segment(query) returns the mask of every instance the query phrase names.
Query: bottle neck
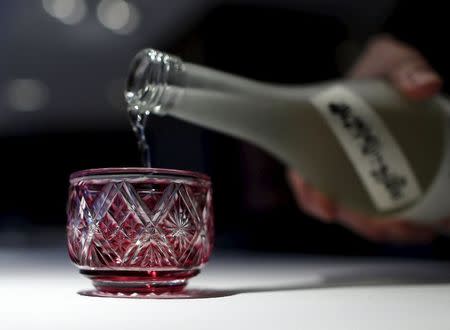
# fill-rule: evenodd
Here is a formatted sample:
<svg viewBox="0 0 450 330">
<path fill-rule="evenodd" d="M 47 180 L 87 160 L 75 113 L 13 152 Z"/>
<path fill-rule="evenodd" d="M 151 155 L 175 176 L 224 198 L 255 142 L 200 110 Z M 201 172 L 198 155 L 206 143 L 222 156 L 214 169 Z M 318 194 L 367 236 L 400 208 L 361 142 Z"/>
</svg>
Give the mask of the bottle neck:
<svg viewBox="0 0 450 330">
<path fill-rule="evenodd" d="M 163 115 L 168 113 L 179 104 L 182 97 L 186 102 L 190 95 L 196 95 L 196 101 L 200 103 L 203 97 L 199 97 L 198 92 L 202 95 L 210 95 L 225 96 L 250 99 L 254 102 L 261 102 L 268 99 L 278 99 L 286 96 L 288 89 L 284 86 L 276 86 L 258 82 L 231 74 L 189 63 L 184 63 L 180 58 L 152 49 L 144 49 L 137 54 L 131 64 L 125 95 L 130 111 L 148 114 L 152 113 Z M 215 101 L 208 96 L 208 102 Z"/>
<path fill-rule="evenodd" d="M 148 114 L 152 113 L 159 114 L 164 114 L 171 109 L 182 95 L 184 90 L 186 77 L 184 63 L 177 57 L 152 49 L 144 49 L 135 56 L 131 63 L 125 93 L 125 99 L 128 105 L 129 111 Z"/>
</svg>

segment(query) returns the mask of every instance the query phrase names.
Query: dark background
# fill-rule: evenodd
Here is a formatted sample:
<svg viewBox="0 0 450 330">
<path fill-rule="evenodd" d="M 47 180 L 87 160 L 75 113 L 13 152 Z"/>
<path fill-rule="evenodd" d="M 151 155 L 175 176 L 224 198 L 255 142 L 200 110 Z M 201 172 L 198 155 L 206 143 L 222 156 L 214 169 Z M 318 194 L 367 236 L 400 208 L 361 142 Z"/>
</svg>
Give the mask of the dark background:
<svg viewBox="0 0 450 330">
<path fill-rule="evenodd" d="M 369 3 L 355 0 L 241 1 L 123 1 L 119 0 L 87 1 L 41 1 L 7 0 L 0 3 L 0 167 L 2 176 L 0 194 L 0 247 L 21 247 L 60 246 L 64 245 L 65 211 L 69 173 L 91 167 L 140 166 L 136 143 L 127 118 L 122 96 L 129 61 L 136 52 L 145 47 L 152 47 L 178 54 L 184 59 L 256 79 L 289 84 L 309 83 L 343 76 L 370 36 L 386 29 L 423 49 L 434 66 L 446 77 L 447 44 L 437 42 L 434 32 L 445 27 L 436 26 L 440 14 L 437 8 L 424 12 L 422 6 L 414 2 L 399 5 L 394 1 L 386 0 Z M 370 243 L 337 225 L 325 225 L 305 215 L 296 207 L 286 183 L 283 166 L 258 149 L 245 143 L 168 118 L 151 118 L 149 133 L 154 166 L 187 169 L 205 172 L 212 176 L 215 201 L 217 248 L 285 252 L 355 255 L 393 255 L 429 258 L 449 258 L 448 240 L 442 236 L 430 245 L 405 247 Z"/>
</svg>

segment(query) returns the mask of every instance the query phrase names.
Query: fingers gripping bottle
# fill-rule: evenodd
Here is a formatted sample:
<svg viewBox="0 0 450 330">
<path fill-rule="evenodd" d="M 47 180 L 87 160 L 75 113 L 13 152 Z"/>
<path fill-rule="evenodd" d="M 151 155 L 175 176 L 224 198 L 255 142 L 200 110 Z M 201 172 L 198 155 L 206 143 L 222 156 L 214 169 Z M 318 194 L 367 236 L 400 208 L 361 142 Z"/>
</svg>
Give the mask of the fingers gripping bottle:
<svg viewBox="0 0 450 330">
<path fill-rule="evenodd" d="M 129 112 L 139 114 L 167 115 L 248 141 L 262 148 L 295 170 L 308 182 L 328 196 L 345 206 L 369 214 L 384 217 L 399 216 L 419 222 L 433 222 L 450 214 L 450 109 L 447 99 L 442 96 L 419 102 L 409 100 L 386 81 L 379 79 L 357 80 L 341 80 L 301 86 L 282 86 L 258 82 L 182 61 L 177 57 L 152 49 L 146 49 L 139 52 L 132 61 L 125 95 Z"/>
</svg>

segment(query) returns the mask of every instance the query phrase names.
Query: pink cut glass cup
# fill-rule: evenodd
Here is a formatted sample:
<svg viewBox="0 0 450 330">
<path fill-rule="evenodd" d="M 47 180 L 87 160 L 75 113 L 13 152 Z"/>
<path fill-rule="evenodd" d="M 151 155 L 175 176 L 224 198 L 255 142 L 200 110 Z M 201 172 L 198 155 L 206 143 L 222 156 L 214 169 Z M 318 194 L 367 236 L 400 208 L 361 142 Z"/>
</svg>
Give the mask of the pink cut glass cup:
<svg viewBox="0 0 450 330">
<path fill-rule="evenodd" d="M 213 242 L 212 192 L 210 179 L 205 175 L 193 172 L 165 169 L 141 168 L 106 168 L 81 171 L 71 174 L 67 212 L 67 233 L 68 249 L 71 260 L 76 264 L 82 274 L 91 279 L 97 291 L 108 295 L 129 294 L 168 293 L 182 291 L 190 277 L 197 275 L 210 256 Z"/>
</svg>

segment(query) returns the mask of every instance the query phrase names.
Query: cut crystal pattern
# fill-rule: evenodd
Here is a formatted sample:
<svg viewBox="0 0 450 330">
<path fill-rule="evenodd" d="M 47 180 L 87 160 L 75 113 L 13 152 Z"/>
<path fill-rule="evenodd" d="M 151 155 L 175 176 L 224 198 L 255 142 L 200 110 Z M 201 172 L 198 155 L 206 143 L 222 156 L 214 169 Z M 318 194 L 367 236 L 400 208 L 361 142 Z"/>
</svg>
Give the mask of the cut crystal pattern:
<svg viewBox="0 0 450 330">
<path fill-rule="evenodd" d="M 210 254 L 212 246 L 212 232 L 211 191 L 209 185 L 178 183 L 174 180 L 146 178 L 135 182 L 127 179 L 119 180 L 81 180 L 71 185 L 69 192 L 67 237 L 70 257 L 77 265 L 88 268 L 135 269 L 190 268 L 200 266 L 206 262 Z"/>
</svg>

